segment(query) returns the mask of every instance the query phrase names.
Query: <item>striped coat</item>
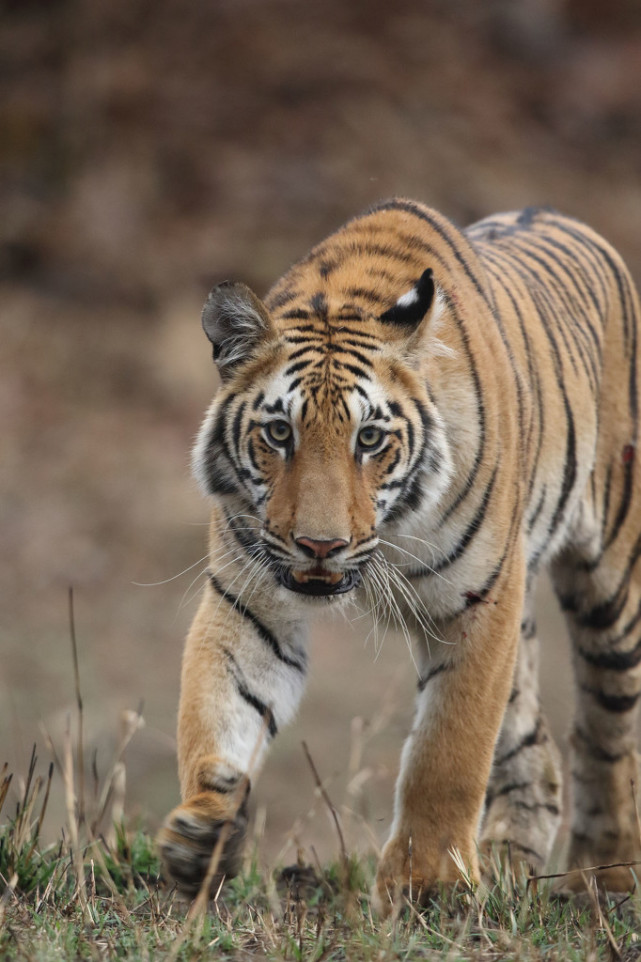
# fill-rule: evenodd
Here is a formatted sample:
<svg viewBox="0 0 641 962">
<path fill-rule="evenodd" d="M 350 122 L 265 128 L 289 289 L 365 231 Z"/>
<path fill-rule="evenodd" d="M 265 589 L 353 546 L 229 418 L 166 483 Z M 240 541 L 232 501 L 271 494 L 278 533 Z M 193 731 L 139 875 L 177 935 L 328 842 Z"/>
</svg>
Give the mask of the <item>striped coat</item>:
<svg viewBox="0 0 641 962">
<path fill-rule="evenodd" d="M 383 623 L 393 618 L 417 647 L 419 670 L 416 720 L 402 753 L 392 827 L 379 867 L 374 899 L 383 913 L 411 878 L 413 892 L 456 880 L 459 870 L 450 853 L 457 848 L 473 877 L 479 874 L 478 854 L 495 844 L 539 870 L 547 858 L 560 819 L 561 777 L 558 755 L 539 707 L 537 636 L 531 601 L 538 573 L 548 566 L 571 630 L 578 696 L 572 740 L 573 814 L 569 860 L 575 867 L 627 860 L 640 853 L 629 783 L 636 775 L 636 712 L 641 683 L 641 482 L 636 454 L 638 423 L 639 302 L 630 276 L 616 251 L 585 225 L 550 211 L 535 209 L 490 217 L 460 233 L 442 216 L 418 203 L 396 199 L 379 204 L 325 240 L 285 274 L 262 301 L 243 284 L 221 284 L 211 292 L 202 319 L 223 381 L 194 446 L 194 471 L 212 504 L 209 580 L 185 649 L 179 725 L 179 758 L 183 803 L 169 815 L 160 837 L 167 870 L 188 892 L 198 889 L 212 848 L 224 827 L 226 844 L 214 877 L 237 870 L 245 831 L 247 792 L 271 739 L 294 715 L 304 686 L 308 626 L 316 611 L 360 597 Z M 623 868 L 601 871 L 598 883 L 617 891 L 630 887 L 632 875 Z"/>
</svg>

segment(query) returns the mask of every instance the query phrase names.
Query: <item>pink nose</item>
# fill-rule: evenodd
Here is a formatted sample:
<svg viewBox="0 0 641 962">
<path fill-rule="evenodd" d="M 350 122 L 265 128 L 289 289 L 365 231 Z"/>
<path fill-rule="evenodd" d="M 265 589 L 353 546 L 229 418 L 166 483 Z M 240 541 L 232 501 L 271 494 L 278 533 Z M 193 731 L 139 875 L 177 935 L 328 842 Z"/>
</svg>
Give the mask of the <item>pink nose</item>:
<svg viewBox="0 0 641 962">
<path fill-rule="evenodd" d="M 317 540 L 305 537 L 295 538 L 296 544 L 302 549 L 304 553 L 310 557 L 321 559 L 325 559 L 347 546 L 349 542 L 343 539 L 323 540 Z"/>
</svg>

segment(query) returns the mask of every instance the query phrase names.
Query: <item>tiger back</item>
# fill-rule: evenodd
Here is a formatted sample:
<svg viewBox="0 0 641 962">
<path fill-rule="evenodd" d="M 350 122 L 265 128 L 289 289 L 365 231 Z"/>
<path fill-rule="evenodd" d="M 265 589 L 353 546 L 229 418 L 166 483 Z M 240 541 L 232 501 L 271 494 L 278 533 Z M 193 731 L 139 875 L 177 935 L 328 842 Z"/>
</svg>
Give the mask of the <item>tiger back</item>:
<svg viewBox="0 0 641 962">
<path fill-rule="evenodd" d="M 494 216 L 462 232 L 422 204 L 397 199 L 379 204 L 321 243 L 279 281 L 263 301 L 242 284 L 225 283 L 211 291 L 202 319 L 223 382 L 194 448 L 194 472 L 213 504 L 208 584 L 185 646 L 179 718 L 179 766 L 183 803 L 168 816 L 159 839 L 167 870 L 187 892 L 238 870 L 247 818 L 247 794 L 271 740 L 296 711 L 305 684 L 308 627 L 316 612 L 360 598 L 413 636 L 418 656 L 416 719 L 402 754 L 390 835 L 380 861 L 374 895 L 378 909 L 385 913 L 405 887 L 424 892 L 457 879 L 456 849 L 473 878 L 479 875 L 478 853 L 497 845 L 539 870 L 546 862 L 561 815 L 560 760 L 539 707 L 537 641 L 532 599 L 538 573 L 548 566 L 570 626 L 577 680 L 577 707 L 572 739 L 574 788 L 570 864 L 584 866 L 631 860 L 640 850 L 629 780 L 637 776 L 636 727 L 641 665 L 641 487 L 636 456 L 639 304 L 629 273 L 614 250 L 584 224 L 543 209 Z M 598 884 L 619 891 L 633 884 L 629 868 L 601 870 Z M 207 877 L 207 863 L 220 835 L 220 858 Z"/>
</svg>

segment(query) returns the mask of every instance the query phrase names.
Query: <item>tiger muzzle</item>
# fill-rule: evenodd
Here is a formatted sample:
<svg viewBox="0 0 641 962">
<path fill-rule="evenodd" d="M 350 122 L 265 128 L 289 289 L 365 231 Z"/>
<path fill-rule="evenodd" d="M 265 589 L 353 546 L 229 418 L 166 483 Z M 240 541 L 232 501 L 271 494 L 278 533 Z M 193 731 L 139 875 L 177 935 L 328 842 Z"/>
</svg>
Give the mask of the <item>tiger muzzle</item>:
<svg viewBox="0 0 641 962">
<path fill-rule="evenodd" d="M 330 596 L 346 593 L 361 584 L 361 575 L 356 569 L 343 572 L 331 571 L 319 565 L 306 570 L 282 569 L 279 573 L 280 584 L 292 591 L 310 596 Z"/>
</svg>

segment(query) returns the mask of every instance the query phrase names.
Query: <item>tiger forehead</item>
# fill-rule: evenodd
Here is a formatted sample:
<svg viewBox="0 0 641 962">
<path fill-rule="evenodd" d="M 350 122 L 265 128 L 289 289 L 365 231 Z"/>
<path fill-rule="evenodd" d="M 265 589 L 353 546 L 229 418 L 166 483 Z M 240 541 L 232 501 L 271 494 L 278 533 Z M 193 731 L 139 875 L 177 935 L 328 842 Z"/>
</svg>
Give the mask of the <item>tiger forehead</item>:
<svg viewBox="0 0 641 962">
<path fill-rule="evenodd" d="M 285 389 L 291 391 L 301 386 L 314 393 L 319 392 L 336 401 L 343 392 L 353 392 L 355 380 L 365 386 L 374 379 L 376 357 L 383 346 L 378 335 L 352 306 L 349 311 L 329 303 L 323 292 L 315 292 L 305 306 L 294 307 L 273 316 L 273 322 L 279 333 L 279 339 L 285 359 L 282 375 Z"/>
<path fill-rule="evenodd" d="M 365 386 L 354 377 L 344 378 L 341 370 L 333 370 L 334 365 L 315 361 L 306 376 L 297 370 L 292 378 L 291 366 L 288 362 L 258 396 L 254 405 L 254 410 L 261 408 L 266 415 L 276 416 L 280 415 L 303 426 L 314 425 L 318 428 L 355 425 L 374 420 L 384 422 L 389 422 L 399 407 L 388 395 L 377 377 L 372 375 Z"/>
</svg>

